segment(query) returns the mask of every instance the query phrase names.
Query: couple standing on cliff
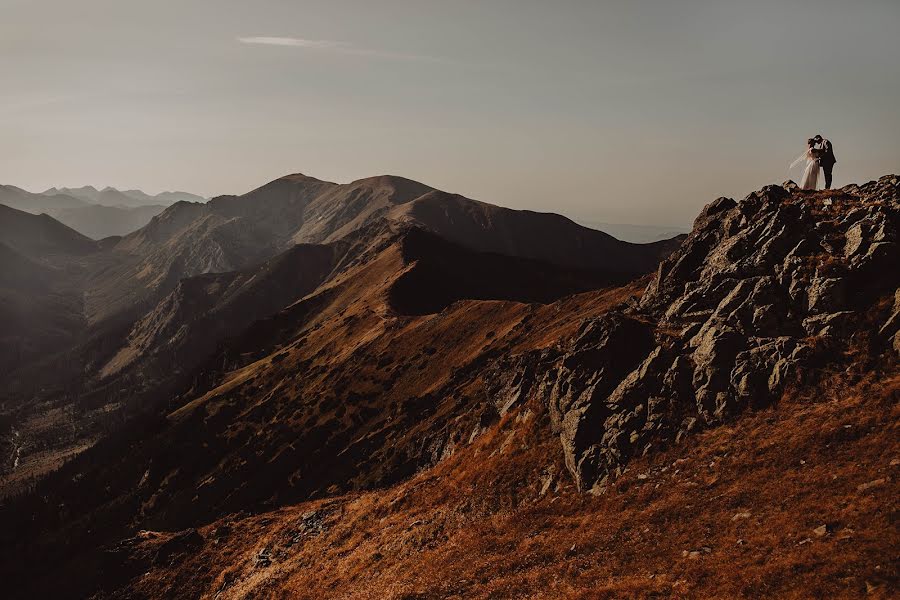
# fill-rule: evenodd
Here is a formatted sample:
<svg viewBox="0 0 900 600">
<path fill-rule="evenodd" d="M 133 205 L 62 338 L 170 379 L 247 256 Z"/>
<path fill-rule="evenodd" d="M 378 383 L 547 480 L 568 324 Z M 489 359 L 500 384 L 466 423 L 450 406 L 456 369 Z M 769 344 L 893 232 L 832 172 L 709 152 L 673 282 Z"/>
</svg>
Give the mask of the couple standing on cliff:
<svg viewBox="0 0 900 600">
<path fill-rule="evenodd" d="M 832 143 L 820 135 L 807 139 L 807 151 L 791 164 L 792 168 L 806 160 L 806 166 L 800 184 L 800 188 L 806 190 L 813 190 L 817 189 L 819 171 L 820 167 L 824 173 L 825 183 L 825 189 L 831 189 L 833 168 L 836 161 Z"/>
</svg>

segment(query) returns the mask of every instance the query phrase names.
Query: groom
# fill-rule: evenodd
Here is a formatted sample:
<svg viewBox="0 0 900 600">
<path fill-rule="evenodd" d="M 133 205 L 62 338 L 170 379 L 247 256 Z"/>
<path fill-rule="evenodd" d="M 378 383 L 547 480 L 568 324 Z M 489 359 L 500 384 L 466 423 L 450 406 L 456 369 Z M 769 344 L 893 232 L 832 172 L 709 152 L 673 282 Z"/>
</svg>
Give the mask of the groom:
<svg viewBox="0 0 900 600">
<path fill-rule="evenodd" d="M 825 179 L 825 189 L 830 189 L 832 184 L 832 173 L 834 165 L 836 162 L 832 144 L 829 139 L 825 139 L 820 135 L 816 135 L 814 139 L 817 144 L 821 145 L 822 155 L 820 158 L 820 164 L 823 170 Z"/>
</svg>

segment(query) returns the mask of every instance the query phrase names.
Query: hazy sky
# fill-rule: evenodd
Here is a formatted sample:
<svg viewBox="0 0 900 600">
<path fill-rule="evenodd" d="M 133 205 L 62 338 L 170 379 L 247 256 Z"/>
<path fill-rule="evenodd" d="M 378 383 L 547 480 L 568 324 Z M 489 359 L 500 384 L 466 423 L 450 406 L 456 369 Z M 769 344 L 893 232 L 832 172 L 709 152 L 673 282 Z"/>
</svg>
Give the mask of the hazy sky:
<svg viewBox="0 0 900 600">
<path fill-rule="evenodd" d="M 689 224 L 702 205 L 720 195 L 739 196 L 787 177 L 787 165 L 803 150 L 806 137 L 820 132 L 835 142 L 837 186 L 900 170 L 900 0 L 638 0 L 600 1 L 458 0 L 260 1 L 0 0 L 0 182 L 36 191 L 52 186 L 94 184 L 147 190 L 180 189 L 206 195 L 244 192 L 286 173 L 297 172 L 341 182 L 383 173 L 402 175 L 443 189 L 505 206 L 560 212 L 581 220 L 676 225 Z"/>
</svg>

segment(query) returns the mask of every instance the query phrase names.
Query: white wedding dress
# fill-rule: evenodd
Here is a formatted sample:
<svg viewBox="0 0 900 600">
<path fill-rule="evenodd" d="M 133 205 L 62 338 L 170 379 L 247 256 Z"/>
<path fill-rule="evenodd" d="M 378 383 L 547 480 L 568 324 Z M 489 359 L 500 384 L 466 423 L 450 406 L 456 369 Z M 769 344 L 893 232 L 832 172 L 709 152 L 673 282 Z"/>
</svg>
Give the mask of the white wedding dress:
<svg viewBox="0 0 900 600">
<path fill-rule="evenodd" d="M 814 155 L 812 147 L 806 151 L 805 156 L 807 163 L 799 185 L 801 189 L 808 190 L 817 190 L 818 176 L 820 168 L 820 164 L 819 159 Z"/>
</svg>

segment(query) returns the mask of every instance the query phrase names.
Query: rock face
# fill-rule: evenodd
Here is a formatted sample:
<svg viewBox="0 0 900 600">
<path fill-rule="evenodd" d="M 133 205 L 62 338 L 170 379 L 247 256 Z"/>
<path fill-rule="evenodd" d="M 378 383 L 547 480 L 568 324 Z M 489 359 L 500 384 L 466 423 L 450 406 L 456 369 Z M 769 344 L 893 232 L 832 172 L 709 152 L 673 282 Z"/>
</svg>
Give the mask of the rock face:
<svg viewBox="0 0 900 600">
<path fill-rule="evenodd" d="M 651 329 L 646 324 L 617 313 L 611 313 L 601 318 L 584 323 L 569 352 L 562 356 L 558 366 L 545 379 L 545 395 L 550 405 L 551 417 L 560 435 L 567 466 L 579 482 L 590 481 L 596 478 L 603 460 L 604 444 L 620 433 L 606 426 L 615 411 L 611 404 L 619 389 L 635 369 L 639 370 L 644 358 L 654 345 Z M 596 432 L 605 430 L 603 439 L 597 439 Z"/>
<path fill-rule="evenodd" d="M 765 406 L 777 401 L 787 386 L 838 360 L 862 322 L 878 312 L 878 301 L 888 296 L 893 302 L 875 343 L 888 353 L 900 350 L 900 291 L 894 299 L 900 278 L 898 227 L 900 220 L 900 179 L 891 175 L 874 182 L 831 192 L 810 193 L 796 190 L 793 185 L 769 186 L 737 202 L 723 197 L 706 206 L 683 245 L 662 263 L 639 303 L 623 311 L 585 322 L 568 344 L 536 355 L 512 358 L 499 372 L 515 372 L 514 384 L 498 386 L 498 409 L 531 392 L 547 403 L 554 427 L 559 433 L 567 466 L 581 490 L 601 489 L 608 478 L 620 474 L 628 458 L 679 440 L 696 427 L 714 425 L 747 408 Z"/>
</svg>

